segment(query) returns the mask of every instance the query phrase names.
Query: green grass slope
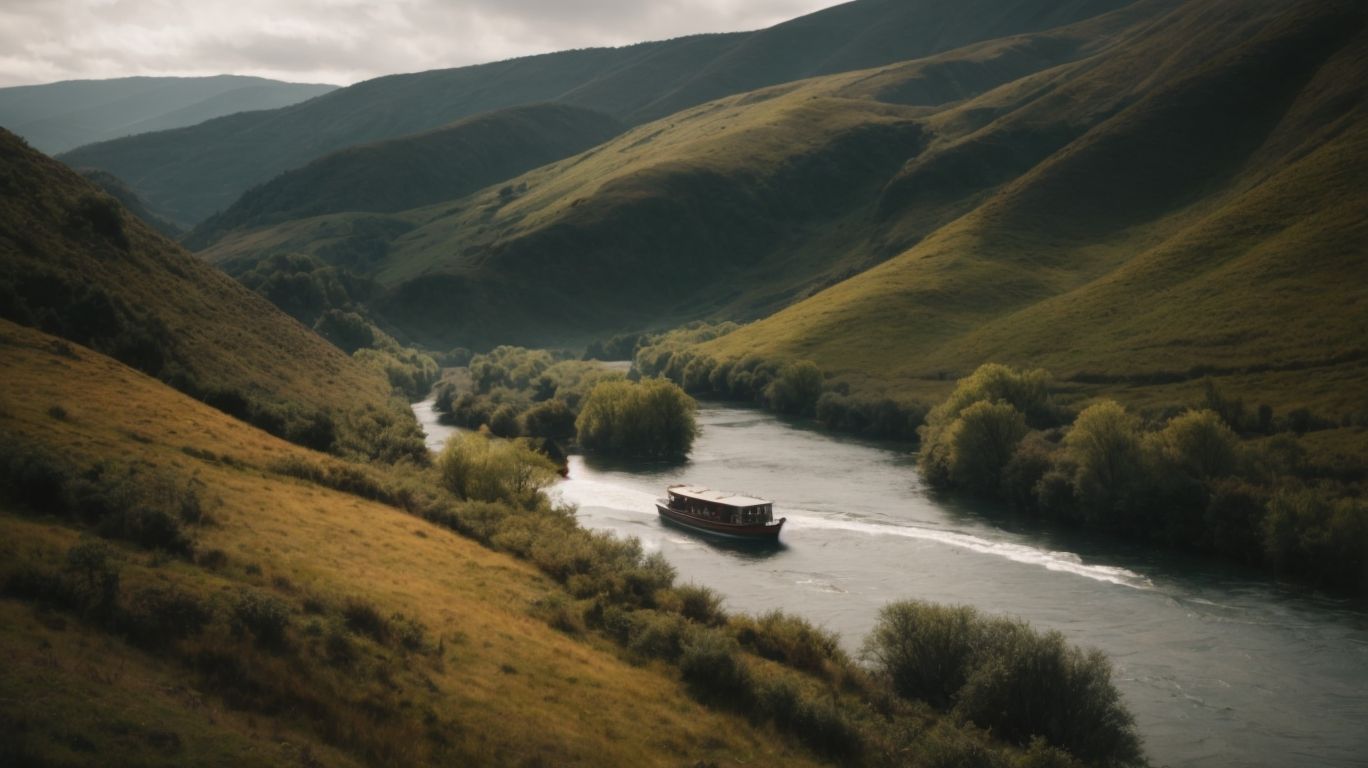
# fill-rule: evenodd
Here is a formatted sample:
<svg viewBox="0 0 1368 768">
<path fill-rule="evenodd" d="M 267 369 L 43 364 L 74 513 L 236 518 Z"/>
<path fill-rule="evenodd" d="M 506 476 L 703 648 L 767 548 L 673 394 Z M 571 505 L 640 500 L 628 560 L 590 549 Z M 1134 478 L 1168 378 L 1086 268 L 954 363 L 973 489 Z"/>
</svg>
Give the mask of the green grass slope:
<svg viewBox="0 0 1368 768">
<path fill-rule="evenodd" d="M 822 73 L 918 58 L 1009 34 L 1024 33 L 1098 15 L 1126 4 L 1126 0 L 1077 0 L 1063 5 L 1045 0 L 983 0 L 972 3 L 932 0 L 912 4 L 882 0 L 859 0 L 754 33 L 698 36 L 619 48 L 570 51 L 463 68 L 377 78 L 286 109 L 230 116 L 185 129 L 154 133 L 81 148 L 62 157 L 70 164 L 104 169 L 127 181 L 150 204 L 188 227 L 227 207 L 246 190 L 340 148 L 429 130 L 481 112 L 552 100 L 600 111 L 636 124 L 723 96 Z"/>
<path fill-rule="evenodd" d="M 546 103 L 482 114 L 430 132 L 346 149 L 321 158 L 247 192 L 227 210 L 208 219 L 184 240 L 189 248 L 202 249 L 233 229 L 251 229 L 283 221 L 336 212 L 394 212 L 456 198 L 602 143 L 625 129 L 621 122 L 599 112 Z"/>
<path fill-rule="evenodd" d="M 175 239 L 183 235 L 184 231 L 174 224 L 150 209 L 134 191 L 118 178 L 106 172 L 92 169 L 78 170 L 80 174 L 103 192 L 116 199 L 125 209 L 164 236 Z"/>
<path fill-rule="evenodd" d="M 437 346 L 574 343 L 620 329 L 668 325 L 709 315 L 757 317 L 869 267 L 899 250 L 884 237 L 879 205 L 885 185 L 937 138 L 929 121 L 939 100 L 958 101 L 996 85 L 1075 60 L 1125 27 L 1128 16 L 1115 14 L 1070 28 L 988 42 L 913 62 L 779 86 L 713 102 L 634 129 L 595 149 L 460 200 L 388 216 L 327 215 L 232 235 L 201 254 L 222 265 L 300 250 L 372 276 L 391 290 L 378 310 L 402 334 Z M 927 221 L 945 223 L 960 210 L 954 205 L 922 212 Z"/>
<path fill-rule="evenodd" d="M 0 316 L 38 327 L 81 344 L 95 346 L 144 371 L 201 396 L 252 401 L 275 407 L 299 407 L 312 412 L 339 412 L 389 408 L 390 389 L 384 376 L 359 364 L 215 268 L 206 265 L 129 214 L 122 206 L 64 165 L 29 148 L 15 135 L 0 131 Z"/>
<path fill-rule="evenodd" d="M 883 215 L 897 228 L 917 223 L 919 211 L 947 195 L 976 200 L 975 208 L 880 266 L 710 345 L 716 354 L 810 358 L 835 374 L 874 388 L 935 392 L 942 377 L 954 378 L 989 360 L 1044 366 L 1081 385 L 1101 385 L 1142 401 L 1189 392 L 1206 373 L 1222 375 L 1246 397 L 1283 407 L 1312 406 L 1335 417 L 1368 409 L 1363 382 L 1368 369 L 1368 257 L 1368 120 L 1363 73 L 1368 70 L 1368 21 L 1362 4 L 1345 2 L 1255 3 L 1187 3 L 1139 29 L 1114 50 L 995 90 L 935 120 L 940 128 L 960 129 L 906 168 L 886 189 Z"/>
<path fill-rule="evenodd" d="M 54 154 L 87 144 L 147 132 L 182 127 L 238 112 L 285 107 L 337 89 L 333 85 L 288 83 L 254 77 L 222 75 L 196 78 L 162 77 L 143 77 L 69 81 L 38 85 L 0 88 L 0 124 L 23 137 L 43 152 Z"/>
</svg>

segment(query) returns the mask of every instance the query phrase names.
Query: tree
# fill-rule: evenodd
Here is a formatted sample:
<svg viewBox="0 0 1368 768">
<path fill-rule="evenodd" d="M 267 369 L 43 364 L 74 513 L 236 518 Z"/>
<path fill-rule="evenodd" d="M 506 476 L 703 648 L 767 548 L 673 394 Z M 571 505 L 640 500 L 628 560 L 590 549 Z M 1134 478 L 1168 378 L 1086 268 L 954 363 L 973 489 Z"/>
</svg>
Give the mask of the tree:
<svg viewBox="0 0 1368 768">
<path fill-rule="evenodd" d="M 1004 402 L 989 403 L 980 401 L 970 406 L 963 411 L 947 434 L 949 446 L 950 478 L 956 486 L 996 496 L 1001 492 L 1003 470 L 1011 459 L 1016 447 L 1028 432 L 1024 416 L 1011 405 Z"/>
<path fill-rule="evenodd" d="M 1226 424 L 1224 417 L 1211 410 L 1194 410 L 1185 413 L 1173 419 L 1153 437 L 1152 445 L 1163 463 L 1198 480 L 1207 481 L 1234 474 L 1238 460 L 1239 438 Z"/>
<path fill-rule="evenodd" d="M 1092 405 L 1079 414 L 1064 440 L 1069 457 L 1075 465 L 1074 486 L 1085 517 L 1096 517 L 1123 509 L 1133 500 L 1135 487 L 1142 473 L 1142 460 L 1139 419 L 1126 411 L 1124 407 L 1113 401 L 1107 400 Z"/>
<path fill-rule="evenodd" d="M 639 382 L 616 380 L 604 381 L 595 386 L 587 398 L 576 421 L 577 440 L 585 450 L 621 456 L 645 458 L 668 458 L 686 455 L 696 435 L 697 429 L 695 419 L 696 403 L 676 385 L 664 379 L 649 379 Z"/>
<path fill-rule="evenodd" d="M 483 433 L 461 433 L 452 437 L 437 462 L 443 484 L 459 497 L 479 501 L 503 501 L 527 506 L 534 503 L 542 490 L 553 482 L 557 476 L 555 465 L 551 460 L 533 450 L 521 441 L 500 440 Z"/>
<path fill-rule="evenodd" d="M 799 361 L 786 364 L 779 372 L 777 378 L 769 384 L 765 391 L 765 400 L 770 409 L 782 413 L 805 415 L 813 415 L 818 400 L 822 394 L 823 378 L 820 370 L 816 364 L 810 361 Z"/>
</svg>

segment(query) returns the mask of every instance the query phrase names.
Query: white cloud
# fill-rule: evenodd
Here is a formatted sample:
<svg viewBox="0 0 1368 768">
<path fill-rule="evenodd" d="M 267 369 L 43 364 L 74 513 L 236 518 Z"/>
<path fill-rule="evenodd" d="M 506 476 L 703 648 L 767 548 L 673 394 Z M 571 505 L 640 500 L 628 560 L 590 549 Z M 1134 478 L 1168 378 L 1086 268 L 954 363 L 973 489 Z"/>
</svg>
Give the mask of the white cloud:
<svg viewBox="0 0 1368 768">
<path fill-rule="evenodd" d="M 697 33 L 757 29 L 834 4 L 835 0 L 461 0 L 77 0 L 3 0 L 0 13 L 0 86 L 49 82 L 57 80 L 150 75 L 248 74 L 293 81 L 347 84 L 385 74 L 451 67 L 573 48 L 620 45 Z"/>
</svg>

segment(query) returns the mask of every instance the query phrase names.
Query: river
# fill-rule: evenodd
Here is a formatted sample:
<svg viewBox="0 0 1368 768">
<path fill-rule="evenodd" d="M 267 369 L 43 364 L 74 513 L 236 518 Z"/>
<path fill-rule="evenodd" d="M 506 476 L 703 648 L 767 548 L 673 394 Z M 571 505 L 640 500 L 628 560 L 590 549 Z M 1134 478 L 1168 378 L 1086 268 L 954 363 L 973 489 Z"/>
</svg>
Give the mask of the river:
<svg viewBox="0 0 1368 768">
<path fill-rule="evenodd" d="M 1075 643 L 1102 649 L 1115 663 L 1116 680 L 1156 766 L 1368 766 L 1368 614 L 1360 605 L 1274 584 L 1257 574 L 1151 549 L 1032 526 L 989 509 L 934 496 L 920 483 L 907 450 L 822 433 L 752 409 L 704 404 L 699 413 L 700 435 L 686 464 L 609 464 L 574 455 L 554 493 L 578 507 L 582 525 L 638 537 L 649 551 L 663 551 L 684 581 L 705 585 L 723 594 L 729 609 L 754 613 L 780 607 L 838 632 L 849 649 L 855 652 L 884 604 L 904 597 L 974 606 L 985 612 L 1020 617 L 1040 629 L 1059 630 Z M 774 499 L 776 514 L 788 517 L 778 550 L 758 551 L 716 543 L 660 524 L 653 504 L 668 483 L 684 482 Z M 453 430 L 438 424 L 429 402 L 414 406 L 435 450 Z"/>
</svg>

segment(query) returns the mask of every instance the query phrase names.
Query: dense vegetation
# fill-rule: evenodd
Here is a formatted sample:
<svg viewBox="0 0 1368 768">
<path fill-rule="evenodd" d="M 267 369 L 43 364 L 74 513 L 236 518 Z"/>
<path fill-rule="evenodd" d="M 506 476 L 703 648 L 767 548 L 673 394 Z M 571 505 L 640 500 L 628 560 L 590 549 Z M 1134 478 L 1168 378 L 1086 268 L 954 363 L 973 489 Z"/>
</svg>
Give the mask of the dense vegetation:
<svg viewBox="0 0 1368 768">
<path fill-rule="evenodd" d="M 1358 456 L 1341 455 L 1314 462 L 1298 437 L 1315 418 L 1302 412 L 1278 418 L 1264 405 L 1252 417 L 1210 384 L 1204 401 L 1192 408 L 1142 416 L 1109 399 L 1092 403 L 1074 416 L 1051 399 L 1049 376 L 1043 370 L 1024 371 L 988 364 L 959 382 L 949 398 L 932 410 L 922 431 L 921 473 L 933 486 L 958 489 L 1008 501 L 1023 512 L 1064 523 L 1106 530 L 1175 547 L 1216 554 L 1343 591 L 1368 591 L 1368 505 L 1362 496 L 1368 468 Z"/>
<path fill-rule="evenodd" d="M 1092 764 L 1139 762 L 1141 746 L 1130 715 L 1120 704 L 1108 661 L 1099 651 L 1086 652 L 1068 645 L 1060 632 L 1038 633 L 1021 621 L 985 617 L 972 607 L 952 607 L 911 601 L 886 605 L 864 645 L 864 653 L 874 664 L 876 672 L 901 696 L 921 700 L 992 731 L 997 737 L 1024 745 L 1039 737 Z"/>
<path fill-rule="evenodd" d="M 673 383 L 659 379 L 649 379 L 638 382 L 624 381 L 606 381 L 596 385 L 582 407 L 576 421 L 576 439 L 586 451 L 624 457 L 663 459 L 681 458 L 687 455 L 697 432 L 694 416 L 696 405 L 692 399 Z"/>
<path fill-rule="evenodd" d="M 627 381 L 624 373 L 594 362 L 558 358 L 549 351 L 504 346 L 472 358 L 464 377 L 440 385 L 435 404 L 444 421 L 471 429 L 486 429 L 498 437 L 528 437 L 564 442 L 574 439 L 586 451 L 622 457 L 660 459 L 686 456 L 696 433 L 693 400 L 676 385 L 661 380 Z M 560 449 L 544 445 L 555 456 Z"/>
<path fill-rule="evenodd" d="M 238 280 L 366 366 L 384 374 L 393 388 L 413 401 L 426 396 L 438 378 L 438 365 L 432 357 L 412 348 L 405 347 L 375 325 L 364 302 L 376 293 L 375 285 L 342 268 L 326 265 L 315 258 L 299 254 L 276 254 L 261 259 L 236 275 Z"/>
<path fill-rule="evenodd" d="M 593 362 L 570 360 L 547 351 L 504 346 L 483 354 L 473 356 L 466 362 L 467 376 L 440 384 L 437 390 L 436 407 L 446 422 L 470 429 L 488 428 L 499 437 L 525 436 L 565 441 L 575 437 L 575 421 L 585 400 L 597 384 L 603 381 L 623 378 L 624 374 Z"/>
<path fill-rule="evenodd" d="M 754 403 L 776 413 L 812 417 L 829 429 L 875 438 L 914 440 L 929 408 L 917 400 L 853 393 L 847 384 L 827 381 L 821 370 L 811 361 L 774 360 L 751 354 L 738 359 L 718 358 L 699 350 L 699 345 L 733 332 L 740 326 L 730 323 L 712 324 L 696 323 L 674 331 L 644 336 L 636 343 L 635 368 L 642 376 L 661 376 L 678 383 L 687 393 L 720 399 Z"/>
</svg>

